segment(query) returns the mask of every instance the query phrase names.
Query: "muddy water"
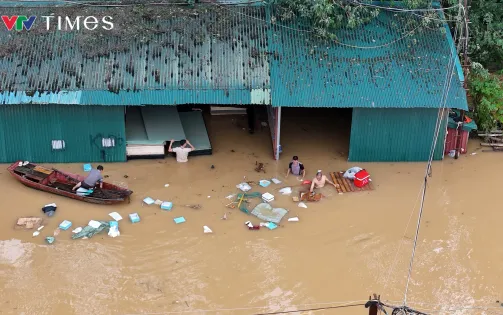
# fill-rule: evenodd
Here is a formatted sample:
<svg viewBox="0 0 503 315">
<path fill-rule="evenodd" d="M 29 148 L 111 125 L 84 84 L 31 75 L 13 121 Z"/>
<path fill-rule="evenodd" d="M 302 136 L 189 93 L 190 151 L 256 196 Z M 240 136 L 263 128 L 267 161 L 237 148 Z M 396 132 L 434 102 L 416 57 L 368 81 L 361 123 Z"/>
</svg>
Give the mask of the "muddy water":
<svg viewBox="0 0 503 315">
<path fill-rule="evenodd" d="M 122 164 L 105 164 L 106 180 L 127 186 L 134 191 L 131 204 L 116 206 L 91 205 L 25 188 L 1 170 L 0 232 L 0 313 L 5 314 L 165 314 L 171 312 L 187 314 L 252 314 L 328 306 L 364 300 L 374 291 L 389 301 L 402 301 L 418 209 L 418 197 L 425 163 L 389 164 L 367 163 L 363 166 L 371 173 L 376 191 L 338 195 L 333 189 L 325 188 L 326 199 L 303 210 L 288 197 L 276 194 L 275 205 L 291 210 L 287 217 L 298 216 L 301 222 L 283 222 L 277 230 L 248 231 L 243 224 L 246 220 L 259 221 L 236 210 L 226 209 L 228 195 L 237 192 L 235 186 L 246 176 L 248 180 L 276 177 L 284 181 L 281 185 L 254 190 L 273 193 L 276 187 L 300 184 L 296 177 L 283 178 L 290 155 L 297 154 L 305 164 L 310 178 L 315 169 L 330 171 L 342 170 L 354 165 L 346 163 L 347 143 L 343 132 L 335 137 L 327 127 L 313 125 L 305 118 L 284 123 L 282 132 L 284 153 L 280 162 L 272 161 L 271 144 L 267 128 L 251 136 L 242 129 L 246 120 L 220 116 L 209 123 L 214 152 L 212 156 L 193 157 L 187 164 L 176 164 L 175 159 L 134 161 Z M 503 299 L 503 250 L 500 231 L 503 214 L 498 198 L 501 190 L 501 153 L 478 153 L 435 163 L 428 193 L 407 303 L 431 314 L 503 314 L 503 308 L 495 301 Z M 121 237 L 113 238 L 100 234 L 86 240 L 70 240 L 71 231 L 62 231 L 53 245 L 46 245 L 43 240 L 65 219 L 73 222 L 73 227 L 86 225 L 89 220 L 107 220 L 111 211 L 117 211 L 125 218 L 120 224 Z M 41 235 L 33 239 L 32 232 L 12 229 L 18 216 L 40 215 L 42 205 L 53 202 L 58 204 L 57 214 L 49 219 Z M 175 202 L 172 212 L 161 211 L 157 206 L 142 206 L 140 200 L 147 196 Z M 321 311 L 316 314 L 368 314 L 362 306 Z M 256 160 L 266 163 L 266 174 L 258 174 L 254 170 Z M 132 225 L 126 217 L 134 212 L 139 212 L 142 222 Z M 81 164 L 55 166 L 71 171 L 81 172 Z M 177 225 L 172 220 L 183 215 L 188 222 Z M 186 204 L 201 204 L 202 208 L 198 210 L 182 207 Z M 208 225 L 215 233 L 203 234 L 203 225 Z M 486 311 L 474 307 L 489 307 Z M 227 220 L 220 219 L 227 212 Z"/>
</svg>

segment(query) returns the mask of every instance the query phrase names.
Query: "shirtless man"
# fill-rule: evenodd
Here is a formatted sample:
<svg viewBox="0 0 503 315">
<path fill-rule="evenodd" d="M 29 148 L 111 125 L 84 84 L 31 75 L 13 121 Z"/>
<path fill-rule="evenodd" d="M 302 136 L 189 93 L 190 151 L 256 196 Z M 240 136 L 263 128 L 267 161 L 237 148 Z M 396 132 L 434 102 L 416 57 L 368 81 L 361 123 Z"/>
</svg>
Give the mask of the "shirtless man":
<svg viewBox="0 0 503 315">
<path fill-rule="evenodd" d="M 311 194 L 314 193 L 314 189 L 316 188 L 320 188 L 324 187 L 325 183 L 327 182 L 335 187 L 337 187 L 337 185 L 331 182 L 326 176 L 322 174 L 321 170 L 318 170 L 318 171 L 315 178 L 312 181 L 312 183 L 310 188 L 310 192 Z"/>
</svg>

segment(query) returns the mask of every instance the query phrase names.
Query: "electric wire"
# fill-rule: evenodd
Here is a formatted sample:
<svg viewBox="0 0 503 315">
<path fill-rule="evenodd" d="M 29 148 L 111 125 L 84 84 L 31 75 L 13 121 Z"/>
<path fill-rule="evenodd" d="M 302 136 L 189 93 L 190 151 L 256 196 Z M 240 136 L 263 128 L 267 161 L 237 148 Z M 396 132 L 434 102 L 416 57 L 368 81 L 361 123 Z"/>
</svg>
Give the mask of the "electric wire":
<svg viewBox="0 0 503 315">
<path fill-rule="evenodd" d="M 117 4 L 97 4 L 99 1 L 87 1 L 57 0 L 60 2 L 72 4 L 77 6 L 100 7 L 128 7 L 142 5 L 162 6 L 169 5 L 188 5 L 188 2 L 161 2 L 139 3 Z M 372 46 L 361 46 L 348 44 L 335 40 L 333 40 L 336 44 L 350 48 L 361 49 L 377 49 L 389 46 L 406 38 L 414 34 L 416 30 L 422 26 L 420 24 L 419 26 L 410 31 L 406 32 L 403 36 L 390 42 L 384 44 Z M 238 3 L 226 4 L 225 5 L 214 2 L 205 2 L 204 4 L 213 5 L 230 12 L 239 15 L 265 23 L 269 24 L 270 22 L 266 20 L 240 12 L 227 8 L 227 6 L 248 4 L 257 3 L 264 3 L 264 1 L 257 0 L 257 1 L 242 2 Z M 442 11 L 439 9 L 414 9 L 406 10 L 408 9 L 390 8 L 390 11 L 397 12 L 408 12 L 423 19 L 436 20 L 444 22 L 447 21 L 454 21 L 456 20 L 439 19 L 427 17 L 414 13 L 414 11 Z M 314 33 L 313 30 L 290 27 L 285 25 L 274 23 L 275 26 L 299 32 Z M 29 3 L 38 2 L 40 1 L 20 0 L 16 2 L 24 2 Z M 356 1 L 352 1 L 358 5 L 373 6 L 369 4 L 364 4 Z M 388 7 L 380 6 L 375 6 L 382 10 Z M 453 6 L 454 7 L 445 8 L 445 10 L 457 7 Z"/>
<path fill-rule="evenodd" d="M 198 309 L 183 311 L 152 312 L 150 313 L 128 313 L 123 315 L 152 315 L 175 314 L 185 314 L 189 313 L 193 314 L 199 312 L 205 313 L 214 312 L 226 312 L 249 311 L 254 311 L 263 310 L 269 308 L 270 306 L 261 306 L 257 307 L 244 307 L 232 308 L 210 309 Z M 323 308 L 331 308 L 343 306 L 354 305 L 364 305 L 369 300 L 354 300 L 352 301 L 338 301 L 330 302 L 312 303 L 295 305 L 291 305 L 288 307 L 293 307 L 299 309 L 304 308 L 308 309 Z M 299 312 L 302 310 L 297 310 L 295 312 Z"/>
<path fill-rule="evenodd" d="M 460 6 L 460 4 L 457 4 L 450 7 L 442 8 L 427 8 L 407 9 L 392 7 L 382 6 L 364 3 L 354 0 L 353 0 L 349 2 L 351 2 L 358 5 L 376 8 L 390 11 L 399 12 L 426 12 L 441 11 L 445 11 L 456 8 Z"/>
<path fill-rule="evenodd" d="M 269 312 L 265 313 L 256 313 L 252 315 L 269 315 L 288 314 L 301 312 L 314 311 L 318 311 L 325 310 L 342 308 L 346 308 L 360 306 L 364 306 L 365 304 L 366 303 L 362 303 L 358 304 L 350 304 L 337 306 L 316 308 L 304 309 L 288 311 Z"/>
<path fill-rule="evenodd" d="M 170 2 L 166 1 L 162 2 L 139 2 L 131 3 L 131 2 L 124 4 L 118 1 L 114 5 L 112 0 L 109 4 L 102 3 L 105 1 L 85 1 L 63 0 L 55 0 L 55 2 L 65 3 L 70 4 L 77 6 L 103 7 L 121 7 L 142 6 L 146 6 L 151 5 L 155 6 L 170 5 L 182 5 L 189 6 L 189 2 Z M 228 3 L 224 4 L 231 6 L 244 5 L 260 3 L 264 3 L 264 0 L 255 0 L 253 1 L 248 1 Z M 17 0 L 14 2 L 25 3 L 36 3 L 40 2 L 44 3 L 48 1 L 42 0 Z M 212 2 L 204 2 L 200 4 L 209 4 Z M 1 7 L 1 0 L 0 5 Z"/>
<path fill-rule="evenodd" d="M 407 295 L 409 287 L 417 245 L 417 243 L 424 207 L 428 178 L 431 174 L 431 167 L 435 152 L 436 146 L 438 140 L 447 102 L 448 95 L 452 81 L 452 77 L 454 69 L 456 56 L 455 49 L 450 49 L 450 55 L 446 77 L 446 81 L 444 83 L 444 89 L 442 94 L 441 105 L 439 108 L 434 137 L 425 173 L 421 198 L 421 202 L 416 229 L 408 272 L 406 285 L 404 295 L 403 305 L 405 308 L 407 301 Z M 454 41 L 456 41 L 458 26 L 456 25 L 454 37 Z M 461 15 L 461 10 L 457 13 Z"/>
<path fill-rule="evenodd" d="M 347 44 L 336 40 L 331 40 L 335 43 L 342 46 L 358 49 L 377 49 L 389 46 L 402 40 L 414 34 L 421 26 L 420 25 L 413 29 L 414 30 L 409 31 L 399 38 L 387 43 L 379 45 L 373 46 L 360 46 Z M 250 18 L 269 24 L 269 21 L 252 16 L 248 15 L 247 14 L 230 9 L 217 3 L 210 3 L 222 9 L 232 12 L 232 13 L 241 15 Z M 279 24 L 274 23 L 274 25 L 283 28 L 288 29 L 299 32 L 314 33 L 314 31 L 305 29 L 295 28 Z"/>
</svg>

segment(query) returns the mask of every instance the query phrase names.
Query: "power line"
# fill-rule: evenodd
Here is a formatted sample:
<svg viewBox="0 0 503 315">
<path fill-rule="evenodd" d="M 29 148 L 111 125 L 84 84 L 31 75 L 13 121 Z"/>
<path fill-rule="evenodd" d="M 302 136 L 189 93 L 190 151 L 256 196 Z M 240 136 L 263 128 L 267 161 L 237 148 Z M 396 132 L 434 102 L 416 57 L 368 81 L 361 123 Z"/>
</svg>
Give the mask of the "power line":
<svg viewBox="0 0 503 315">
<path fill-rule="evenodd" d="M 308 309 L 303 309 L 291 311 L 267 312 L 269 313 L 256 313 L 252 315 L 268 315 L 287 314 L 296 313 L 300 312 L 315 311 L 327 310 L 332 309 L 345 308 L 359 306 L 363 306 L 366 304 L 363 303 L 359 304 L 350 304 L 337 306 L 329 307 L 312 308 Z"/>
<path fill-rule="evenodd" d="M 263 306 L 261 307 L 243 307 L 233 308 L 211 309 L 198 309 L 183 311 L 170 311 L 164 312 L 142 313 L 129 313 L 124 315 L 156 315 L 179 314 L 184 314 L 188 313 L 193 314 L 197 312 L 202 312 L 206 313 L 213 312 L 227 312 L 248 311 L 255 310 L 253 311 L 262 310 L 268 308 L 268 306 Z M 303 307 L 311 307 L 318 306 L 318 308 L 323 309 L 327 308 L 328 309 L 340 307 L 349 307 L 349 305 L 364 305 L 369 300 L 355 300 L 351 301 L 340 301 L 328 302 L 314 303 L 294 305 L 290 305 L 290 307 L 300 308 Z M 303 310 L 291 311 L 294 312 L 299 312 Z M 323 305 L 328 305 L 330 306 L 323 307 Z"/>
<path fill-rule="evenodd" d="M 351 2 L 358 5 L 370 7 L 387 10 L 389 11 L 400 12 L 425 12 L 444 11 L 449 10 L 457 7 L 461 5 L 459 4 L 445 8 L 427 8 L 411 9 L 407 9 L 392 7 L 374 5 L 372 4 L 362 3 L 358 1 L 354 0 L 351 1 Z"/>
<path fill-rule="evenodd" d="M 437 120 L 435 128 L 435 132 L 430 154 L 425 173 L 420 207 L 412 251 L 405 290 L 403 305 L 406 306 L 408 290 L 412 272 L 413 265 L 417 244 L 421 221 L 423 212 L 427 186 L 428 178 L 431 174 L 431 167 L 440 133 L 443 117 L 445 113 L 445 107 L 446 109 L 448 95 L 452 81 L 452 76 L 455 64 L 455 57 L 456 59 L 455 49 L 451 49 L 451 57 L 448 64 L 448 70 L 446 76 L 446 80 L 444 84 L 444 89 L 442 94 L 441 105 L 439 109 Z M 456 25 L 454 37 L 454 41 L 456 41 L 458 28 Z M 457 16 L 461 16 L 461 10 L 460 9 Z"/>
<path fill-rule="evenodd" d="M 112 0 L 110 4 L 104 4 L 103 1 L 85 1 L 63 0 L 55 0 L 55 2 L 58 2 L 70 4 L 78 6 L 101 7 L 122 7 L 141 6 L 152 5 L 156 6 L 167 5 L 182 5 L 189 6 L 189 2 L 170 2 L 166 1 L 156 2 L 139 2 L 122 4 L 122 1 L 116 1 L 119 3 L 112 4 L 113 2 Z M 244 5 L 260 3 L 264 3 L 264 0 L 253 0 L 251 1 L 236 2 L 230 3 L 225 4 L 231 6 L 236 5 Z M 44 3 L 48 1 L 42 0 L 16 0 L 16 2 L 25 3 L 36 3 L 40 2 Z M 204 2 L 200 4 L 209 4 L 212 2 Z M 1 7 L 1 1 L 0 4 Z"/>
<path fill-rule="evenodd" d="M 389 46 L 406 38 L 414 34 L 421 26 L 421 24 L 415 28 L 399 38 L 387 43 L 381 45 L 371 46 L 360 46 L 343 43 L 336 40 L 331 40 L 335 43 L 347 47 L 359 49 L 377 49 Z M 261 19 L 257 17 L 251 16 L 241 12 L 235 11 L 217 3 L 210 3 L 223 9 L 231 12 L 237 14 L 250 18 L 269 24 L 268 20 Z M 289 29 L 295 31 L 309 33 L 314 33 L 314 31 L 310 30 L 295 28 L 279 24 L 274 24 L 274 25 L 282 28 Z"/>
<path fill-rule="evenodd" d="M 68 0 L 57 0 L 60 2 L 72 4 L 77 6 L 98 7 L 129 7 L 143 5 L 141 6 L 150 5 L 154 6 L 177 5 L 188 5 L 188 2 L 161 2 L 139 3 L 117 4 L 94 4 L 100 1 L 86 1 L 84 2 Z M 381 9 L 388 9 L 393 12 L 408 12 L 423 19 L 435 20 L 443 22 L 450 21 L 455 21 L 457 20 L 438 19 L 421 15 L 413 12 L 416 11 L 438 11 L 441 9 L 409 9 L 411 10 L 404 9 L 392 8 L 381 6 L 376 6 L 368 4 L 364 4 L 353 0 L 354 4 L 373 7 Z M 360 49 L 378 49 L 392 45 L 414 34 L 421 26 L 420 25 L 399 38 L 390 42 L 384 44 L 372 46 L 361 46 L 348 44 L 335 40 L 332 41 L 339 45 L 351 48 Z M 268 24 L 270 23 L 269 21 L 253 16 L 227 8 L 226 6 L 239 5 L 258 3 L 264 3 L 264 0 L 255 0 L 257 1 L 252 1 L 236 3 L 231 3 L 223 5 L 213 2 L 207 2 L 203 3 L 213 5 L 237 15 L 239 15 L 262 22 Z M 312 33 L 316 32 L 312 30 L 291 27 L 281 24 L 271 23 L 281 28 L 288 29 L 299 32 Z M 26 3 L 41 2 L 38 0 L 34 1 L 30 0 L 20 0 L 16 2 L 26 2 Z M 445 8 L 445 10 L 456 7 L 454 5 L 453 7 Z"/>
</svg>

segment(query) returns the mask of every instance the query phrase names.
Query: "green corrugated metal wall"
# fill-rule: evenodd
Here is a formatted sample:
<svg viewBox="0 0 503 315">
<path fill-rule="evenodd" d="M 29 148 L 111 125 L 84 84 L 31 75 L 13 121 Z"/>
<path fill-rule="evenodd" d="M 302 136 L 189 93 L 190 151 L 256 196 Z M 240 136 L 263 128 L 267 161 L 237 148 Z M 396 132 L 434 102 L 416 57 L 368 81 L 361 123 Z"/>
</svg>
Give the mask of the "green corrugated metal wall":
<svg viewBox="0 0 503 315">
<path fill-rule="evenodd" d="M 429 159 L 439 109 L 378 109 L 354 108 L 353 113 L 350 142 L 349 161 L 356 162 L 402 162 L 425 161 Z M 445 139 L 445 118 L 441 129 L 435 150 L 434 159 L 440 161 L 443 157 L 443 150 Z"/>
<path fill-rule="evenodd" d="M 0 162 L 7 163 L 19 160 L 25 160 L 42 163 L 89 162 L 115 162 L 126 161 L 125 123 L 123 106 L 95 106 L 53 105 L 10 105 L 0 106 Z M 65 140 L 65 150 L 52 150 L 52 140 Z M 115 147 L 103 147 L 101 138 L 115 138 Z"/>
</svg>

